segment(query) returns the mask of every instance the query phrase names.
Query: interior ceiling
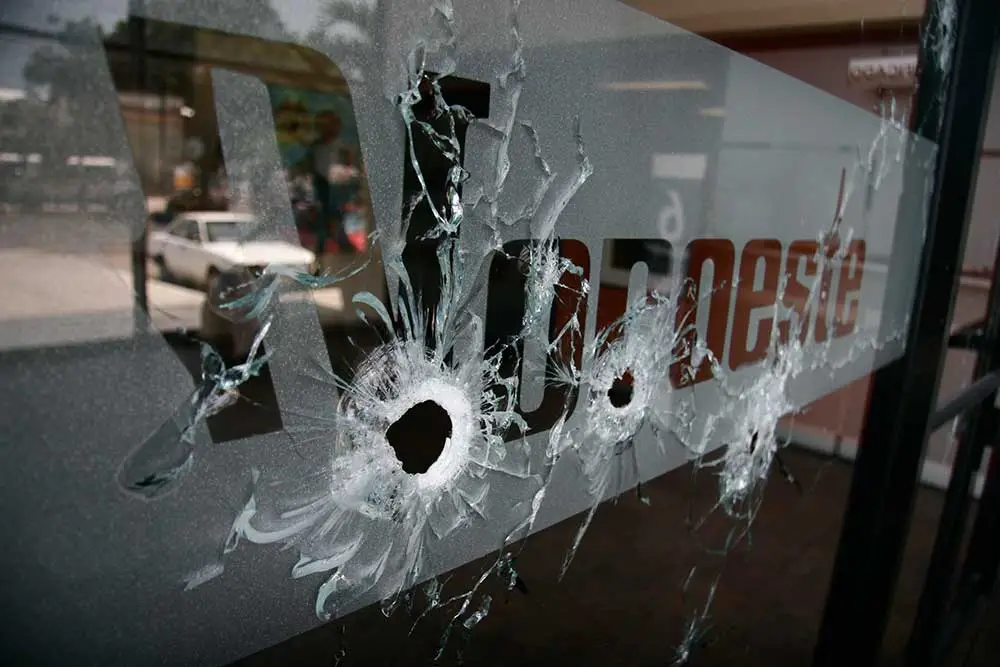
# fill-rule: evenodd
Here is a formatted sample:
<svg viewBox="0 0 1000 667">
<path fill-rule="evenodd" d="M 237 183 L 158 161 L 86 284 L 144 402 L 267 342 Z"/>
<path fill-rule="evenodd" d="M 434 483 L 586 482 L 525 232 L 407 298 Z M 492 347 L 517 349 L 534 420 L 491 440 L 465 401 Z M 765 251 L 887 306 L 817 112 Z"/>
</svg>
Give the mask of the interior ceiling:
<svg viewBox="0 0 1000 667">
<path fill-rule="evenodd" d="M 697 0 L 621 0 L 626 4 L 663 19 L 689 31 L 701 34 L 726 34 L 782 31 L 794 29 L 819 30 L 848 26 L 879 25 L 894 23 L 911 23 L 919 20 L 924 10 L 926 0 Z"/>
</svg>

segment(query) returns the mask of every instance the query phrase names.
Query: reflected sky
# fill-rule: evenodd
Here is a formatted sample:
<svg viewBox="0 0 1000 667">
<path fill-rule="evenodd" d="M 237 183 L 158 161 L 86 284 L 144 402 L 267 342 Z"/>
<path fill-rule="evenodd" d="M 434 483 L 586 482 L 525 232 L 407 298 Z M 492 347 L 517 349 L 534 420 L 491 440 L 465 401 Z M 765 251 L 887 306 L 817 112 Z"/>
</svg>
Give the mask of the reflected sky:
<svg viewBox="0 0 1000 667">
<path fill-rule="evenodd" d="M 0 6 L 0 25 L 18 27 L 41 32 L 58 33 L 69 22 L 90 18 L 108 32 L 112 31 L 117 22 L 127 19 L 129 0 L 12 0 Z M 20 90 L 26 86 L 21 72 L 30 55 L 41 44 L 37 40 L 6 34 L 0 37 L 0 88 Z M 292 34 L 301 35 L 317 25 L 322 7 L 326 3 L 321 0 L 283 0 L 278 3 L 271 3 L 286 29 Z M 338 4 L 356 4 L 362 7 L 373 7 L 378 0 L 339 0 Z"/>
</svg>

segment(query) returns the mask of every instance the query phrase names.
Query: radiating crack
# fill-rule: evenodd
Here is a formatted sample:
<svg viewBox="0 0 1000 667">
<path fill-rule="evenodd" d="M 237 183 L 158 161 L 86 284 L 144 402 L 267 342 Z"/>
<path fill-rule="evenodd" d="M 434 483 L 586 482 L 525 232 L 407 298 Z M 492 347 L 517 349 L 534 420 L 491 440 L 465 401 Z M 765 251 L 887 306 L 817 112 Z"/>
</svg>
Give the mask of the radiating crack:
<svg viewBox="0 0 1000 667">
<path fill-rule="evenodd" d="M 556 230 L 561 217 L 594 173 L 580 116 L 568 116 L 566 132 L 573 140 L 572 160 L 549 160 L 544 136 L 518 106 L 527 73 L 516 0 L 509 4 L 510 55 L 492 85 L 500 106 L 485 120 L 446 100 L 441 82 L 455 71 L 459 34 L 451 1 L 435 0 L 425 17 L 427 33 L 406 56 L 405 89 L 391 91 L 409 150 L 409 166 L 420 187 L 378 239 L 389 292 L 385 299 L 365 291 L 352 297 L 361 322 L 378 333 L 380 342 L 349 376 L 315 368 L 312 378 L 340 398 L 323 410 L 305 408 L 286 433 L 295 448 L 309 446 L 320 452 L 304 470 L 253 470 L 251 488 L 216 561 L 190 573 L 181 583 L 189 590 L 223 574 L 226 557 L 244 544 L 279 545 L 298 554 L 291 578 L 320 575 L 314 610 L 323 620 L 337 617 L 376 597 L 386 617 L 403 608 L 413 615 L 411 631 L 431 613 L 445 616 L 435 658 L 442 658 L 458 634 L 464 641 L 502 600 L 492 586 L 528 593 L 516 564 L 542 513 L 558 464 L 576 465 L 588 505 L 557 575 L 566 575 L 602 502 L 624 491 L 623 479 L 634 479 L 643 502 L 637 441 L 650 439 L 661 452 L 676 446 L 690 459 L 696 477 L 711 477 L 715 490 L 709 512 L 690 521 L 696 535 L 711 516 L 727 523 L 724 540 L 705 549 L 722 561 L 749 536 L 772 471 L 797 485 L 795 474 L 780 460 L 779 420 L 798 411 L 794 383 L 807 372 L 838 369 L 876 348 L 880 338 L 863 327 L 831 361 L 832 336 L 816 336 L 816 326 L 829 327 L 830 276 L 847 260 L 855 225 L 848 207 L 858 190 L 876 191 L 902 159 L 907 127 L 894 101 L 887 102 L 878 134 L 845 171 L 835 211 L 816 239 L 806 301 L 798 311 L 786 306 L 786 276 L 776 291 L 771 326 L 763 360 L 747 371 L 727 372 L 697 322 L 697 311 L 722 290 L 737 292 L 738 283 L 706 289 L 685 276 L 634 297 L 617 319 L 581 344 L 591 292 L 587 269 L 565 256 Z M 316 275 L 272 265 L 225 295 L 219 311 L 234 319 L 264 322 L 246 362 L 228 369 L 214 349 L 203 347 L 201 386 L 123 463 L 118 480 L 129 491 L 151 499 L 165 492 L 192 467 L 198 426 L 236 400 L 239 386 L 261 370 L 268 357 L 259 354 L 283 287 L 305 291 L 334 285 L 373 265 L 369 256 L 335 275 Z M 486 347 L 483 322 L 472 305 L 480 276 L 510 231 L 525 226 L 533 237 L 519 257 L 525 282 L 523 316 L 511 339 Z M 520 494 L 493 554 L 471 585 L 460 590 L 435 577 L 433 560 L 445 540 L 498 518 L 486 515 L 491 486 L 515 484 Z M 544 369 L 517 359 L 564 397 L 538 453 L 528 448 L 528 423 L 517 408 L 521 379 L 504 364 L 527 343 L 542 351 Z M 723 570 L 706 564 L 682 582 L 688 616 L 671 659 L 685 665 L 709 637 L 712 607 Z M 436 263 L 439 292 L 433 302 L 403 260 L 412 215 L 425 205 L 433 222 L 419 239 Z M 475 124 L 485 131 L 491 160 L 489 174 L 470 174 L 464 166 L 460 128 Z M 418 148 L 426 144 L 448 166 L 442 192 L 432 192 Z M 500 208 L 515 173 L 533 176 L 521 206 L 511 211 Z M 462 230 L 474 216 L 493 230 L 484 247 L 463 246 Z M 700 411 L 697 392 L 688 389 L 702 368 L 709 370 L 714 411 Z M 527 164 L 515 164 L 510 146 L 517 132 L 532 148 Z M 707 594 L 692 603 L 695 573 L 709 580 Z"/>
<path fill-rule="evenodd" d="M 124 461 L 118 471 L 118 482 L 124 490 L 148 499 L 158 498 L 174 488 L 192 467 L 198 442 L 197 432 L 207 419 L 235 403 L 239 398 L 239 387 L 253 376 L 257 375 L 267 362 L 268 355 L 257 355 L 270 327 L 269 319 L 259 330 L 252 345 L 246 362 L 229 368 L 216 350 L 204 342 L 201 347 L 201 383 L 164 423 L 133 450 Z"/>
</svg>

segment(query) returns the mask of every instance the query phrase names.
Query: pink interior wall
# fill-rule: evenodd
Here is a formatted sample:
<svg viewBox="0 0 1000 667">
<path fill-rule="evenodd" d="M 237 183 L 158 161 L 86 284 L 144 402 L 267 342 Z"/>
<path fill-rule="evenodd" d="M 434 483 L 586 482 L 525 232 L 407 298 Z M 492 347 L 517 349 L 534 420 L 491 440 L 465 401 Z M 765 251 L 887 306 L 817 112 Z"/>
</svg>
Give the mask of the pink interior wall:
<svg viewBox="0 0 1000 667">
<path fill-rule="evenodd" d="M 971 277 L 992 270 L 1000 225 L 1000 85 L 995 83 L 991 110 L 985 140 L 969 235 L 963 265 L 964 276 L 961 282 L 952 320 L 953 329 L 981 318 L 985 314 L 988 280 Z M 875 93 L 857 89 L 850 84 L 847 77 L 849 61 L 854 58 L 897 55 L 915 53 L 915 45 L 900 43 L 810 48 L 779 49 L 750 52 L 746 55 L 868 110 L 874 110 L 877 100 Z M 859 437 L 865 414 L 869 381 L 865 378 L 840 391 L 816 402 L 795 419 L 795 427 L 832 441 L 837 435 L 848 441 L 856 441 Z M 943 400 L 970 382 L 974 363 L 974 354 L 952 351 L 948 355 L 941 382 L 940 395 Z M 953 454 L 949 425 L 932 435 L 927 459 L 948 464 Z"/>
</svg>

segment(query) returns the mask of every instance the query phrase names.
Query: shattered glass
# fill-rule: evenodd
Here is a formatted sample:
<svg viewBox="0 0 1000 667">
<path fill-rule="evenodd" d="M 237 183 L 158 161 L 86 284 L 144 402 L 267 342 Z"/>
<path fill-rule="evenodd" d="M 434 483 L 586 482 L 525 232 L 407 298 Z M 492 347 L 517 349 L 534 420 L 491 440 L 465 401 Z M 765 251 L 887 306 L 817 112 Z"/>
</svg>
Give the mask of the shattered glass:
<svg viewBox="0 0 1000 667">
<path fill-rule="evenodd" d="M 155 22 L 286 43 L 315 69 L 338 65 L 354 108 L 374 219 L 369 248 L 338 268 L 312 272 L 274 262 L 232 277 L 205 302 L 215 316 L 253 331 L 248 350 L 234 361 L 202 342 L 198 378 L 191 380 L 151 324 L 155 309 L 136 309 L 135 326 L 95 358 L 63 361 L 66 376 L 82 365 L 105 391 L 89 393 L 89 381 L 73 380 L 60 404 L 67 430 L 39 435 L 39 441 L 74 442 L 85 483 L 71 489 L 74 498 L 102 489 L 95 515 L 116 519 L 82 534 L 81 545 L 109 539 L 121 552 L 99 566 L 110 592 L 129 585 L 137 543 L 148 565 L 135 604 L 165 599 L 163 619 L 183 618 L 184 633 L 133 632 L 136 660 L 169 646 L 190 655 L 227 620 L 203 601 L 241 590 L 256 591 L 238 636 L 198 655 L 199 663 L 228 661 L 376 602 L 387 617 L 406 609 L 414 626 L 435 612 L 445 618 L 434 658 L 443 658 L 499 604 L 494 583 L 507 592 L 526 589 L 517 565 L 530 535 L 580 514 L 555 578 L 566 577 L 603 502 L 635 489 L 669 471 L 690 463 L 699 485 L 711 480 L 714 501 L 689 529 L 720 519 L 727 525 L 722 544 L 706 544 L 706 555 L 728 554 L 749 539 L 766 482 L 775 472 L 798 484 L 782 462 L 779 420 L 894 358 L 902 349 L 923 228 L 921 215 L 896 228 L 901 195 L 922 212 L 924 189 L 904 190 L 904 171 L 928 176 L 935 148 L 911 134 L 890 100 L 878 118 L 700 38 L 610 0 L 490 3 L 432 0 L 392 6 L 376 2 L 330 2 L 309 34 L 281 33 L 248 11 L 182 0 L 136 4 L 132 11 Z M 260 221 L 240 242 L 281 240 L 296 230 L 267 86 L 258 74 L 232 63 L 206 68 L 229 186 Z M 680 583 L 691 612 L 665 653 L 683 665 L 712 632 L 710 618 L 723 567 L 706 564 Z M 210 419 L 249 401 L 245 384 L 266 372 L 273 383 L 281 429 L 218 443 Z M 357 327 L 336 348 L 349 362 L 334 363 L 324 338 L 316 295 L 343 287 Z M 629 287 L 621 308 L 603 309 L 605 256 L 629 247 L 608 241 L 645 242 L 653 255 L 618 269 Z M 126 212 L 105 226 L 107 236 L 142 238 L 141 194 L 136 186 Z M 483 555 L 483 565 L 469 587 L 451 587 L 444 573 Z M 487 110 L 456 102 L 463 81 L 488 85 Z M 18 366 L 8 392 L 40 392 L 31 363 Z M 80 428 L 86 413 L 128 423 L 113 433 Z M 692 102 L 670 96 L 708 89 L 696 123 L 684 116 Z M 37 433 L 39 416 L 26 409 L 11 425 L 12 432 Z M 97 596 L 101 620 L 130 615 L 105 594 Z M 139 288 L 114 276 L 104 284 L 130 297 Z M 115 95 L 106 72 L 94 84 L 99 95 Z M 128 160 L 129 144 L 120 137 L 107 149 Z M 375 274 L 382 289 L 346 287 Z M 889 266 L 905 280 L 885 285 Z M 497 288 L 497 273 L 514 273 Z"/>
<path fill-rule="evenodd" d="M 119 475 L 119 483 L 130 492 L 151 498 L 170 490 L 193 465 L 196 442 L 195 429 L 208 418 L 220 412 L 239 399 L 239 386 L 257 373 L 267 362 L 266 355 L 257 356 L 260 345 L 269 328 L 269 323 L 265 323 L 253 344 L 247 362 L 227 369 L 217 350 L 203 343 L 201 353 L 202 371 L 201 384 L 167 421 L 137 447 L 123 463 Z"/>
</svg>

